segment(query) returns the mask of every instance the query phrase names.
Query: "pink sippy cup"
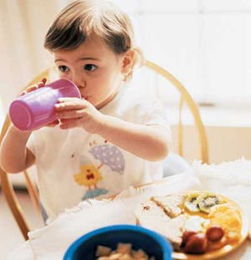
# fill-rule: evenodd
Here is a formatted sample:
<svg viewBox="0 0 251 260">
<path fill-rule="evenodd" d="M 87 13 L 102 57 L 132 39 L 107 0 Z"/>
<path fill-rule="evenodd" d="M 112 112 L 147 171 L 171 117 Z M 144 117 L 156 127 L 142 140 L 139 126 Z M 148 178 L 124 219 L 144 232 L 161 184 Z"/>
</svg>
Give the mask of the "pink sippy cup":
<svg viewBox="0 0 251 260">
<path fill-rule="evenodd" d="M 80 99 L 81 95 L 76 85 L 72 82 L 68 80 L 64 79 L 60 79 L 55 81 L 35 90 L 17 98 L 11 103 L 9 110 L 10 119 L 17 128 L 21 130 L 33 130 L 52 122 L 56 120 L 56 116 L 54 106 L 59 98 L 64 97 L 76 97 Z"/>
</svg>

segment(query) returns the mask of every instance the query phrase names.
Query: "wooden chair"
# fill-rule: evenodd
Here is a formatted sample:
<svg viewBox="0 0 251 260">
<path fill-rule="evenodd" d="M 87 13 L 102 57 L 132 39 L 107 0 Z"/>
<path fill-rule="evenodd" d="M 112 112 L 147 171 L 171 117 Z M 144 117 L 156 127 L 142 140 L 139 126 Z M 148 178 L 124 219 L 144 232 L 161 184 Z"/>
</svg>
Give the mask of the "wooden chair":
<svg viewBox="0 0 251 260">
<path fill-rule="evenodd" d="M 193 124 L 194 130 L 193 134 L 197 134 L 197 140 L 194 139 L 193 141 L 197 141 L 198 147 L 198 156 L 191 159 L 196 159 L 200 160 L 204 163 L 209 163 L 208 146 L 207 137 L 204 125 L 201 118 L 198 106 L 189 93 L 179 80 L 173 75 L 165 69 L 154 63 L 150 61 L 146 61 L 145 64 L 146 67 L 154 72 L 160 78 L 164 81 L 164 88 L 167 84 L 166 82 L 167 80 L 174 89 L 176 93 L 178 104 L 176 121 L 172 124 L 176 124 L 175 130 L 177 130 L 175 143 L 176 145 L 176 152 L 183 157 L 189 159 L 185 152 L 186 136 L 185 134 L 187 126 L 186 127 L 187 123 L 182 120 L 186 121 L 186 117 L 190 115 L 191 119 L 189 124 Z M 188 143 L 192 141 L 191 138 L 187 138 Z M 160 96 L 165 95 L 165 93 L 160 93 Z M 155 85 L 157 85 L 157 79 Z M 185 117 L 182 116 L 185 115 Z"/>
<path fill-rule="evenodd" d="M 196 104 L 188 92 L 182 84 L 173 75 L 163 68 L 154 63 L 150 61 L 145 61 L 145 67 L 155 73 L 160 77 L 166 80 L 176 89 L 179 94 L 178 117 L 177 136 L 177 140 L 178 154 L 184 157 L 184 150 L 183 152 L 184 142 L 184 125 L 182 121 L 182 113 L 185 103 L 191 114 L 194 121 L 194 125 L 197 132 L 199 147 L 199 159 L 204 163 L 208 163 L 208 147 L 206 134 L 205 129 L 200 116 L 199 110 Z M 18 200 L 15 194 L 12 183 L 10 181 L 6 172 L 0 169 L 1 182 L 2 190 L 6 198 L 7 202 L 14 217 L 23 235 L 24 239 L 28 239 L 27 233 L 28 233 L 30 229 L 27 223 L 25 216 Z M 35 184 L 31 181 L 27 172 L 25 171 L 23 174 L 29 194 L 34 205 L 40 213 L 40 207 L 37 189 Z M 34 78 L 27 86 L 29 86 L 39 81 L 44 78 L 48 78 L 51 69 L 47 69 Z M 10 122 L 9 117 L 7 116 L 2 128 L 0 139 L 0 143 L 1 142 L 9 126 Z"/>
</svg>

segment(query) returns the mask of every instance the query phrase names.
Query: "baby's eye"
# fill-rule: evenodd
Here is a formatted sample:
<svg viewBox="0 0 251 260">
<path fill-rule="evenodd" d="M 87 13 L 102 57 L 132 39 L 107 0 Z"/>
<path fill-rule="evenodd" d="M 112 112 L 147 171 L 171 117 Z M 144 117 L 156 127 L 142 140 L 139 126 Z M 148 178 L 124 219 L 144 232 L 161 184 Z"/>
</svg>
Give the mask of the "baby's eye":
<svg viewBox="0 0 251 260">
<path fill-rule="evenodd" d="M 64 65 L 60 65 L 59 67 L 58 65 L 58 70 L 61 72 L 68 72 L 69 70 L 69 68 L 68 67 Z"/>
<path fill-rule="evenodd" d="M 83 70 L 91 71 L 95 71 L 93 70 L 97 69 L 97 66 L 92 64 L 87 64 L 83 67 L 85 69 Z"/>
</svg>

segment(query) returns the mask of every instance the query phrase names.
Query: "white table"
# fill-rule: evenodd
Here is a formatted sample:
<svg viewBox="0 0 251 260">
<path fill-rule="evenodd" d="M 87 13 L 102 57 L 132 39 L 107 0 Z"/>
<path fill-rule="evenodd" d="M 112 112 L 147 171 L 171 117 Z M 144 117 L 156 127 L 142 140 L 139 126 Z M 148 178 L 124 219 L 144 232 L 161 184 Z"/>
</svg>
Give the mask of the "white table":
<svg viewBox="0 0 251 260">
<path fill-rule="evenodd" d="M 84 233 L 99 227 L 112 224 L 135 224 L 135 218 L 132 212 L 135 206 L 135 200 L 138 202 L 144 200 L 151 194 L 162 195 L 170 193 L 194 189 L 203 189 L 221 193 L 238 202 L 251 220 L 251 206 L 249 210 L 249 200 L 246 198 L 251 198 L 251 161 L 241 160 L 225 163 L 218 165 L 202 165 L 198 162 L 194 162 L 192 166 L 193 173 L 188 172 L 169 177 L 161 185 L 155 186 L 149 186 L 140 191 L 133 189 L 123 193 L 119 198 L 111 202 L 93 200 L 92 203 L 86 202 L 74 209 L 63 213 L 47 226 L 41 229 L 30 233 L 30 240 L 12 252 L 8 259 L 13 260 L 29 260 L 33 259 L 40 260 L 58 259 L 62 260 L 63 253 L 73 241 Z M 224 260 L 251 260 L 251 241 L 247 240 L 237 249 L 227 256 L 220 258 Z M 115 217 L 113 212 L 124 211 L 119 218 Z M 91 218 L 92 222 L 88 222 Z"/>
</svg>

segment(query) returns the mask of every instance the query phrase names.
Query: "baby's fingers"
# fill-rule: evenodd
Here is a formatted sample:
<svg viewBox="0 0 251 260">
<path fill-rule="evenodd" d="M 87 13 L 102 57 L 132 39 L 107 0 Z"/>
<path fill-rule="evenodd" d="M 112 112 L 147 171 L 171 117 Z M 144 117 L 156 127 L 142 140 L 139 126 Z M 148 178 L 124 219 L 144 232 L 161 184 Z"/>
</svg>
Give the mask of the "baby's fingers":
<svg viewBox="0 0 251 260">
<path fill-rule="evenodd" d="M 60 128 L 63 129 L 67 129 L 77 127 L 79 126 L 79 120 L 77 119 L 64 119 L 60 120 L 61 124 L 60 122 Z"/>
<path fill-rule="evenodd" d="M 73 102 L 77 102 L 81 101 L 81 99 L 76 97 L 61 97 L 63 98 L 59 98 L 58 100 L 60 103 Z"/>
<path fill-rule="evenodd" d="M 44 78 L 40 81 L 44 84 L 45 86 L 45 83 L 48 81 L 46 80 L 48 79 Z"/>
<path fill-rule="evenodd" d="M 81 109 L 82 110 L 71 110 L 67 111 L 69 110 L 58 112 L 56 112 L 56 114 L 57 118 L 61 120 L 62 119 L 79 119 L 86 115 L 85 110 Z"/>
<path fill-rule="evenodd" d="M 58 112 L 66 110 L 75 110 L 82 109 L 87 107 L 87 105 L 83 100 L 76 98 L 72 98 L 66 101 L 61 99 L 58 100 L 59 103 L 56 103 L 55 106 L 55 110 Z"/>
<path fill-rule="evenodd" d="M 45 77 L 44 79 L 43 79 L 39 82 L 38 83 L 26 88 L 23 92 L 21 92 L 20 96 L 21 94 L 21 96 L 33 91 L 39 88 L 44 86 L 47 80 Z"/>
<path fill-rule="evenodd" d="M 54 127 L 60 123 L 60 122 L 57 118 L 56 120 L 48 124 L 47 123 L 47 127 Z"/>
</svg>

